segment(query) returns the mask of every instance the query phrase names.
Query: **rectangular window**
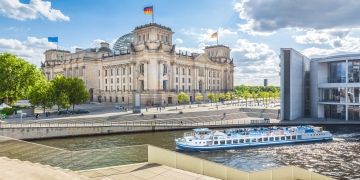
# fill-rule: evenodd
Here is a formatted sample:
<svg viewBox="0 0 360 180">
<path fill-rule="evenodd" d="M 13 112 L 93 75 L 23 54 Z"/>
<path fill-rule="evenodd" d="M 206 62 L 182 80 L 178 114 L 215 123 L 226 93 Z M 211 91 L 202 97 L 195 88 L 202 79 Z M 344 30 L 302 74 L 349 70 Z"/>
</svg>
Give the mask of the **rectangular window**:
<svg viewBox="0 0 360 180">
<path fill-rule="evenodd" d="M 191 69 L 188 70 L 188 75 L 191 75 Z"/>
<path fill-rule="evenodd" d="M 250 141 L 252 142 L 256 142 L 256 138 L 254 138 Z"/>
<path fill-rule="evenodd" d="M 214 144 L 217 145 L 218 143 L 218 141 L 214 141 Z"/>
<path fill-rule="evenodd" d="M 182 79 L 182 83 L 185 83 L 185 79 L 183 77 Z"/>
<path fill-rule="evenodd" d="M 270 137 L 269 139 L 270 141 L 274 141 L 274 137 Z"/>
<path fill-rule="evenodd" d="M 240 143 L 244 143 L 244 139 L 240 139 Z"/>
<path fill-rule="evenodd" d="M 281 140 L 285 140 L 285 136 L 283 136 L 282 135 Z"/>
<path fill-rule="evenodd" d="M 129 67 L 129 74 L 131 74 L 131 67 Z"/>
<path fill-rule="evenodd" d="M 107 79 L 105 79 L 105 84 L 107 84 Z"/>
<path fill-rule="evenodd" d="M 250 141 L 250 139 L 246 139 L 246 143 L 249 143 Z"/>
<path fill-rule="evenodd" d="M 189 83 L 191 83 L 191 79 L 189 77 L 188 82 Z"/>
<path fill-rule="evenodd" d="M 98 70 L 98 76 L 102 75 L 100 74 L 100 70 Z"/>
<path fill-rule="evenodd" d="M 268 141 L 268 138 L 266 136 L 263 141 Z"/>
<path fill-rule="evenodd" d="M 275 141 L 278 141 L 279 139 L 279 137 L 275 137 Z"/>
<path fill-rule="evenodd" d="M 117 67 L 116 71 L 116 75 L 119 75 L 119 69 Z"/>
<path fill-rule="evenodd" d="M 234 145 L 235 144 L 238 144 L 238 140 L 236 139 L 237 140 L 233 140 Z"/>
<path fill-rule="evenodd" d="M 262 138 L 258 138 L 257 142 L 262 142 Z"/>
<path fill-rule="evenodd" d="M 111 84 L 113 84 L 113 79 L 111 77 Z"/>
<path fill-rule="evenodd" d="M 111 72 L 111 76 L 113 76 L 113 69 L 111 69 L 110 72 Z"/>
<path fill-rule="evenodd" d="M 226 143 L 228 144 L 232 144 L 232 140 L 227 140 Z"/>
<path fill-rule="evenodd" d="M 117 78 L 117 83 L 119 83 L 119 78 Z"/>
<path fill-rule="evenodd" d="M 107 76 L 107 70 L 105 70 L 105 76 Z"/>
<path fill-rule="evenodd" d="M 176 83 L 178 83 L 178 77 L 176 77 Z"/>
<path fill-rule="evenodd" d="M 220 143 L 221 144 L 225 144 L 225 140 L 221 140 Z"/>
<path fill-rule="evenodd" d="M 179 68 L 176 68 L 176 75 L 180 74 L 179 73 Z"/>
</svg>

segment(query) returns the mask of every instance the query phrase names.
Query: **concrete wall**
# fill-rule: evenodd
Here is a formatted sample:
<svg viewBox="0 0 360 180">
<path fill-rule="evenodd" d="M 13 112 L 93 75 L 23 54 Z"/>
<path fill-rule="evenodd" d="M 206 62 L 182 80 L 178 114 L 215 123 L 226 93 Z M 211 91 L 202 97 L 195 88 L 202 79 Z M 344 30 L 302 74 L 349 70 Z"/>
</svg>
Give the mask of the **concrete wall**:
<svg viewBox="0 0 360 180">
<path fill-rule="evenodd" d="M 281 120 L 293 120 L 304 116 L 305 92 L 305 72 L 310 70 L 310 60 L 306 57 L 300 53 L 293 49 L 289 48 L 283 48 L 280 55 L 281 61 L 281 71 L 280 69 L 281 77 Z M 284 55 L 286 51 L 290 51 L 290 59 L 286 59 Z M 289 65 L 285 66 L 287 62 Z"/>
<path fill-rule="evenodd" d="M 299 179 L 304 180 L 328 180 L 333 179 L 323 175 L 300 168 L 293 166 L 280 167 L 274 169 L 251 172 L 243 171 L 236 169 L 212 162 L 198 158 L 176 152 L 164 149 L 150 145 L 148 145 L 148 162 L 160 164 L 179 169 L 216 178 L 227 180 L 290 180 L 295 180 Z"/>
</svg>

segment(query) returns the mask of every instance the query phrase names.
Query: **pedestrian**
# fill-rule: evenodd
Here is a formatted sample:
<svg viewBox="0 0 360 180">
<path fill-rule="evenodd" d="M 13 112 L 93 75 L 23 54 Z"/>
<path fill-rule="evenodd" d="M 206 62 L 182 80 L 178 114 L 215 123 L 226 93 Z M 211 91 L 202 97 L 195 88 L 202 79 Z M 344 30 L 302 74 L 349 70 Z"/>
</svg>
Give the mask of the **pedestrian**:
<svg viewBox="0 0 360 180">
<path fill-rule="evenodd" d="M 37 120 L 39 116 L 38 112 L 35 116 L 35 117 Z"/>
<path fill-rule="evenodd" d="M 148 107 L 146 107 L 146 112 L 148 112 Z"/>
</svg>

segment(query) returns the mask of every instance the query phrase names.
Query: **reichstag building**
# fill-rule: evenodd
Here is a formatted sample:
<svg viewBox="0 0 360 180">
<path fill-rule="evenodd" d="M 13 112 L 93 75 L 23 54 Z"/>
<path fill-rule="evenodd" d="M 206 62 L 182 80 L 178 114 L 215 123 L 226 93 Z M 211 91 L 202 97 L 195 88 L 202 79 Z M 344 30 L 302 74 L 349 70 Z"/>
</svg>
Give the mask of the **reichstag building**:
<svg viewBox="0 0 360 180">
<path fill-rule="evenodd" d="M 208 93 L 213 92 L 225 92 L 233 89 L 233 79 L 234 66 L 233 61 L 230 57 L 230 48 L 223 45 L 219 45 L 209 46 L 204 49 L 204 53 L 191 53 L 176 51 L 173 43 L 172 36 L 174 32 L 170 28 L 154 23 L 148 24 L 136 27 L 132 32 L 119 38 L 113 46 L 113 49 L 110 49 L 109 43 L 103 42 L 100 47 L 84 49 L 77 48 L 74 52 L 52 49 L 45 51 L 45 61 L 42 65 L 42 69 L 49 81 L 58 75 L 81 78 L 85 83 L 90 95 L 90 101 L 113 103 L 121 103 L 131 105 L 134 100 L 134 94 L 140 94 L 141 105 L 158 105 L 177 104 L 177 96 L 179 92 L 186 92 L 190 97 L 190 101 L 194 101 L 196 95 L 202 95 L 206 99 Z"/>
</svg>

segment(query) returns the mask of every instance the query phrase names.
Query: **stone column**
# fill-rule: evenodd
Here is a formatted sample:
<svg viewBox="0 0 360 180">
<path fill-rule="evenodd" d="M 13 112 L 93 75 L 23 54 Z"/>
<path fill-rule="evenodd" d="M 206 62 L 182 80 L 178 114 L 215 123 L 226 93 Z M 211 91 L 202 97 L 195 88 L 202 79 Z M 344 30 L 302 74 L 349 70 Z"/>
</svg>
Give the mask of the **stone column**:
<svg viewBox="0 0 360 180">
<path fill-rule="evenodd" d="M 148 62 L 145 62 L 144 65 L 144 89 L 145 91 L 148 90 Z"/>
</svg>

